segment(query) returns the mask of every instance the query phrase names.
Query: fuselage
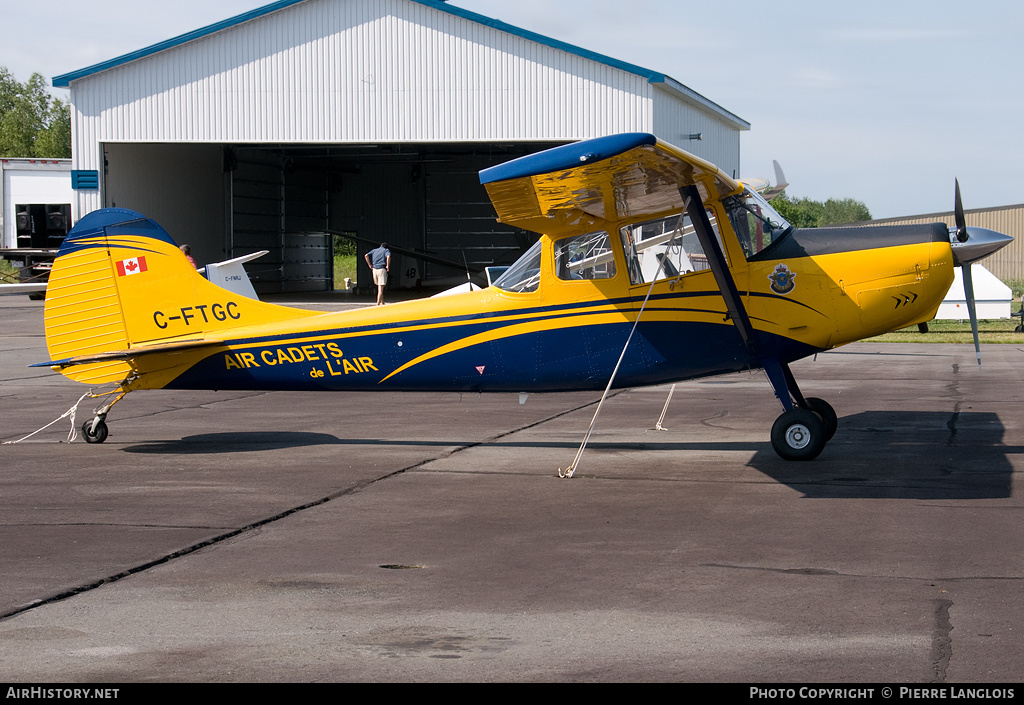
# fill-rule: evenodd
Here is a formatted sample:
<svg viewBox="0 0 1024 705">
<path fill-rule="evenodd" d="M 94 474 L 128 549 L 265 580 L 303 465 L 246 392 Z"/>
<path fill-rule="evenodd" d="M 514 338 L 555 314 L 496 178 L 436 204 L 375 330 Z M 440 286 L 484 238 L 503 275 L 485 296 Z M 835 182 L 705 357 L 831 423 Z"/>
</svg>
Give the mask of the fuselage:
<svg viewBox="0 0 1024 705">
<path fill-rule="evenodd" d="M 611 276 L 576 278 L 559 273 L 558 233 L 542 236 L 529 272 L 536 282 L 520 290 L 495 286 L 479 291 L 247 327 L 241 317 L 220 349 L 182 353 L 182 364 L 139 378 L 172 388 L 354 390 L 565 391 L 603 388 L 625 347 L 616 387 L 654 384 L 760 367 L 766 356 L 788 362 L 859 339 L 931 319 L 952 279 L 952 257 L 946 229 L 939 224 L 901 228 L 792 230 L 748 259 L 728 226 L 718 230 L 739 293 L 756 334 L 753 347 L 744 345 L 728 313 L 715 277 L 708 269 L 647 277 L 655 282 L 633 283 L 622 239 L 604 238 L 603 267 Z M 590 224 L 604 232 L 627 231 L 632 223 Z"/>
</svg>

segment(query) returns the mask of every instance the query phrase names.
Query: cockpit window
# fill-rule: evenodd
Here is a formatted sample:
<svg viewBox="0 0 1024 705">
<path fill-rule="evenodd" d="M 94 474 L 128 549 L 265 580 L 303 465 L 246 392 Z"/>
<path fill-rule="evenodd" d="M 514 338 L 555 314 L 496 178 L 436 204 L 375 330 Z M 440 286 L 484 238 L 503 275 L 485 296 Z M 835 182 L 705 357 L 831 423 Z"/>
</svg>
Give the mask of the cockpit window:
<svg viewBox="0 0 1024 705">
<path fill-rule="evenodd" d="M 559 278 L 565 280 L 584 280 L 607 279 L 614 277 L 616 272 L 614 255 L 611 249 L 608 234 L 603 231 L 591 233 L 561 239 L 555 242 L 555 270 Z"/>
<path fill-rule="evenodd" d="M 502 290 L 517 293 L 532 292 L 538 289 L 540 277 L 541 244 L 539 240 L 525 253 L 494 282 L 493 286 Z"/>
<path fill-rule="evenodd" d="M 743 193 L 723 200 L 730 221 L 738 239 L 748 259 L 760 252 L 792 230 L 792 226 L 762 197 L 749 189 L 745 189 Z"/>
<path fill-rule="evenodd" d="M 709 268 L 708 259 L 688 214 L 681 213 L 658 219 L 631 224 L 619 229 L 631 283 L 635 285 L 662 279 L 678 277 L 691 272 L 701 271 Z M 721 244 L 721 239 L 713 211 L 707 210 L 714 234 Z"/>
</svg>

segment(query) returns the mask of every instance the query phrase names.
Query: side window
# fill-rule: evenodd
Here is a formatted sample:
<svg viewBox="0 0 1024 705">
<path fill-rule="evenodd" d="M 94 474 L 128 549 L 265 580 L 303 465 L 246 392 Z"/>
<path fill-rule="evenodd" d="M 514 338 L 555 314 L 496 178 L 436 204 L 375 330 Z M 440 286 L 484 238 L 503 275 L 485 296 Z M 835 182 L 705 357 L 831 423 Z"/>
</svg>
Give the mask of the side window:
<svg viewBox="0 0 1024 705">
<path fill-rule="evenodd" d="M 631 283 L 635 285 L 662 279 L 673 278 L 709 268 L 707 257 L 688 215 L 681 213 L 667 217 L 633 224 L 621 228 L 620 232 Z M 721 245 L 721 239 L 714 212 L 708 208 L 707 213 L 716 237 Z"/>
<path fill-rule="evenodd" d="M 562 239 L 555 242 L 555 270 L 559 279 L 566 280 L 586 280 L 609 279 L 615 276 L 616 272 L 613 252 L 611 248 L 608 234 L 603 231 L 596 232 Z"/>
</svg>

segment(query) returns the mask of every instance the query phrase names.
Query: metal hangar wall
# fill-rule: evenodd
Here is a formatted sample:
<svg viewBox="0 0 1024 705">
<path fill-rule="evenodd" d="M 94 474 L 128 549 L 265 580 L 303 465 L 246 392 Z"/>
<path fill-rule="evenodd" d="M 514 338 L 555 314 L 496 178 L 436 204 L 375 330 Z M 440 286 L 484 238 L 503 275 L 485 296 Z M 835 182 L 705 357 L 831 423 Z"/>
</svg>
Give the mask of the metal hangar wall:
<svg viewBox="0 0 1024 705">
<path fill-rule="evenodd" d="M 53 84 L 71 88 L 74 183 L 73 219 L 106 205 L 131 208 L 156 219 L 180 242 L 190 244 L 199 263 L 216 261 L 267 248 L 272 254 L 253 263 L 258 292 L 299 291 L 330 286 L 329 240 L 305 233 L 328 229 L 351 233 L 369 243 L 384 241 L 458 264 L 478 267 L 511 262 L 534 236 L 499 225 L 476 175 L 481 168 L 569 141 L 628 131 L 648 131 L 719 165 L 727 174 L 739 172 L 739 133 L 750 128 L 747 122 L 665 75 L 539 35 L 437 0 L 284 0 L 118 58 L 54 78 Z M 400 285 L 409 286 L 459 275 L 452 267 L 405 258 L 392 264 Z"/>
</svg>

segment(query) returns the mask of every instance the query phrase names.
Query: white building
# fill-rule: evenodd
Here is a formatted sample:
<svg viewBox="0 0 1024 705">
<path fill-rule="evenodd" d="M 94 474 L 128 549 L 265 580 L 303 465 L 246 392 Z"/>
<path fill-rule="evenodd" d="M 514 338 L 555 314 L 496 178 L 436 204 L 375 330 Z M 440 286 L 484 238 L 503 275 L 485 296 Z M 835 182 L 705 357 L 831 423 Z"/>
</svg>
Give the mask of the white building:
<svg viewBox="0 0 1024 705">
<path fill-rule="evenodd" d="M 750 128 L 747 122 L 667 76 L 497 21 L 437 0 L 281 0 L 268 6 L 94 66 L 53 78 L 53 85 L 71 88 L 74 185 L 73 219 L 104 205 L 128 207 L 155 218 L 180 242 L 189 242 L 201 263 L 267 249 L 273 253 L 256 264 L 260 291 L 309 289 L 323 286 L 325 254 L 317 240 L 297 233 L 330 229 L 429 253 L 438 258 L 477 267 L 510 262 L 533 237 L 498 224 L 476 173 L 481 169 L 555 144 L 620 132 L 647 131 L 719 165 L 726 173 L 739 173 L 739 133 Z M 406 257 L 395 268 L 404 284 L 453 274 L 452 270 Z"/>
</svg>

